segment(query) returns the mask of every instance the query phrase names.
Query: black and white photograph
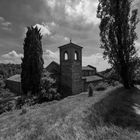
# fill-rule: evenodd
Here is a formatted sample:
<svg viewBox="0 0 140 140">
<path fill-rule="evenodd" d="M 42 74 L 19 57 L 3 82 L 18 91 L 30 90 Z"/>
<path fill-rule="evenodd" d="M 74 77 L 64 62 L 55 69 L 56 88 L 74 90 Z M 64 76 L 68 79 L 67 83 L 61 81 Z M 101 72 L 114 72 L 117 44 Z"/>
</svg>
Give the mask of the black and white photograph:
<svg viewBox="0 0 140 140">
<path fill-rule="evenodd" d="M 140 0 L 0 0 L 0 140 L 140 140 Z"/>
</svg>

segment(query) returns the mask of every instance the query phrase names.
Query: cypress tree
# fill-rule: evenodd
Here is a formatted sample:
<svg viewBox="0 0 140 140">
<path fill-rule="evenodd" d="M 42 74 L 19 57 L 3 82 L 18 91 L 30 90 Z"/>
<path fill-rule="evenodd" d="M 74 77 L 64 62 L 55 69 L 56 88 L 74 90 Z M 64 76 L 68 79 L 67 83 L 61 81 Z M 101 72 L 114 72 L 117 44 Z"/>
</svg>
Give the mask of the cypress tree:
<svg viewBox="0 0 140 140">
<path fill-rule="evenodd" d="M 22 62 L 21 66 L 22 70 L 21 75 L 21 83 L 22 91 L 24 95 L 27 95 L 28 92 L 31 92 L 32 95 L 35 95 L 39 93 L 40 92 L 41 84 L 41 79 L 42 75 L 43 67 L 44 62 L 42 57 L 43 53 L 41 40 L 42 38 L 42 36 L 39 29 L 36 27 L 30 26 L 32 27 L 27 27 L 28 30 L 27 31 L 23 46 L 24 52 L 24 57 L 22 58 Z"/>
</svg>

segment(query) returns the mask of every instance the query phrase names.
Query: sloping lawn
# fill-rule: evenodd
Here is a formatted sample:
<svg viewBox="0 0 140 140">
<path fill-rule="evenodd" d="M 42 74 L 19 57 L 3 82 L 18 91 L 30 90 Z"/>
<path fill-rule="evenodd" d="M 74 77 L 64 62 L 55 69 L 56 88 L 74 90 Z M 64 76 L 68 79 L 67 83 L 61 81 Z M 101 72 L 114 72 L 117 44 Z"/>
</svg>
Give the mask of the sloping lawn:
<svg viewBox="0 0 140 140">
<path fill-rule="evenodd" d="M 49 103 L 45 103 L 38 105 L 33 106 L 29 108 L 27 106 L 25 113 L 21 113 L 23 110 L 19 110 L 2 114 L 0 117 L 0 140 L 61 140 L 105 140 L 103 139 L 112 140 L 136 140 L 140 139 L 139 124 L 139 117 L 138 112 L 139 110 L 136 105 L 136 102 L 138 98 L 140 93 L 138 89 L 126 90 L 121 87 L 112 88 L 111 87 L 105 91 L 95 92 L 93 97 L 88 97 L 87 93 L 82 93 L 78 95 L 68 97 L 60 101 L 54 101 Z M 137 98 L 134 97 L 138 96 Z"/>
</svg>

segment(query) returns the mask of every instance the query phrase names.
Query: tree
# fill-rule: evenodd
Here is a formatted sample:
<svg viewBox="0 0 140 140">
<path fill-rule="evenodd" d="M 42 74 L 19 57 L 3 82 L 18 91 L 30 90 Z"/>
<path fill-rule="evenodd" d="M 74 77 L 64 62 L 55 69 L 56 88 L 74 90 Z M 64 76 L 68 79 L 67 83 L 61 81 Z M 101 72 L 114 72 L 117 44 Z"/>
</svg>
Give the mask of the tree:
<svg viewBox="0 0 140 140">
<path fill-rule="evenodd" d="M 137 9 L 131 10 L 132 1 L 130 0 L 99 0 L 99 3 L 97 13 L 97 17 L 101 19 L 101 22 L 99 28 L 100 28 L 101 46 L 104 49 L 103 56 L 108 59 L 108 61 L 117 72 L 118 73 L 125 88 L 130 88 L 133 86 L 134 72 L 137 60 L 137 55 L 134 42 L 137 38 L 137 35 L 135 31 L 136 27 L 136 26 L 139 21 L 137 17 L 138 10 Z"/>
<path fill-rule="evenodd" d="M 24 52 L 24 57 L 22 58 L 22 62 L 21 66 L 22 70 L 21 75 L 21 82 L 22 90 L 25 95 L 27 95 L 28 92 L 31 92 L 32 95 L 39 93 L 41 89 L 41 80 L 43 68 L 43 64 L 44 62 L 42 57 L 43 53 L 42 46 L 41 42 L 42 36 L 39 29 L 36 26 L 35 28 L 31 26 L 32 27 L 27 27 L 28 31 L 27 31 L 25 40 L 24 41 L 24 48 L 23 46 Z"/>
</svg>

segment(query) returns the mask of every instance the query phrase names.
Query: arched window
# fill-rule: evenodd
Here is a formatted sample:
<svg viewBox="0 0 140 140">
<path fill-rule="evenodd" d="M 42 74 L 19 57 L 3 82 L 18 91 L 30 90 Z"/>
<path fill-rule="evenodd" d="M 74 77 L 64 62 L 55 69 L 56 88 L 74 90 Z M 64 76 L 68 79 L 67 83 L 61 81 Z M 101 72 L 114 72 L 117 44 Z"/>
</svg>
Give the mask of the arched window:
<svg viewBox="0 0 140 140">
<path fill-rule="evenodd" d="M 68 53 L 66 51 L 64 54 L 64 60 L 68 60 Z"/>
<path fill-rule="evenodd" d="M 77 60 L 78 60 L 78 53 L 79 52 L 75 51 L 74 59 Z"/>
</svg>

